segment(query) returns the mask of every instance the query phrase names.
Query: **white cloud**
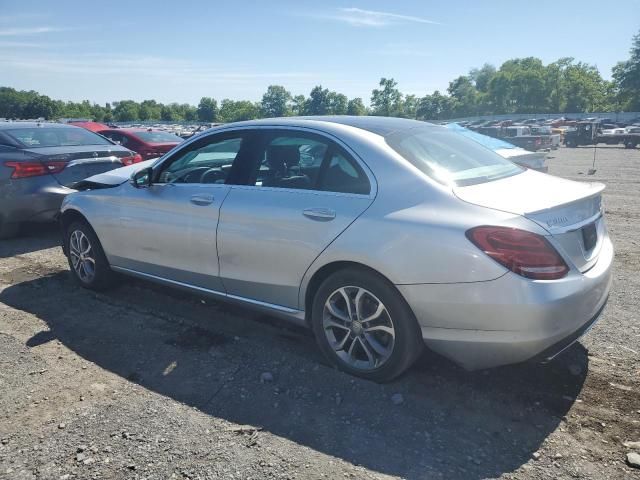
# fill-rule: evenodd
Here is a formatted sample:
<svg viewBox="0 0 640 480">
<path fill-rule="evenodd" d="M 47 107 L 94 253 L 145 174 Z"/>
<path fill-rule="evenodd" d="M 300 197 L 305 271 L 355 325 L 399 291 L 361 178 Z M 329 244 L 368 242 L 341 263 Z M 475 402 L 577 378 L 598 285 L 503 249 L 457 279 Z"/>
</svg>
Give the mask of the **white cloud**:
<svg viewBox="0 0 640 480">
<path fill-rule="evenodd" d="M 357 27 L 383 27 L 393 25 L 412 23 L 425 24 L 439 24 L 438 22 L 421 17 L 387 12 L 368 10 L 352 7 L 347 8 L 340 8 L 336 14 L 324 15 L 311 15 L 316 17 L 338 21 Z"/>
<path fill-rule="evenodd" d="M 24 42 L 4 41 L 0 41 L 0 48 L 34 48 L 38 49 L 43 48 L 49 48 L 53 45 L 44 43 Z"/>
<path fill-rule="evenodd" d="M 100 76 L 111 75 L 125 77 L 132 77 L 161 78 L 165 80 L 180 82 L 203 82 L 230 81 L 241 82 L 259 79 L 269 79 L 274 81 L 289 79 L 306 79 L 316 77 L 315 73 L 291 71 L 283 71 L 265 72 L 222 70 L 176 58 L 129 55 L 121 55 L 89 54 L 70 56 L 48 55 L 30 56 L 6 54 L 0 54 L 0 63 L 15 70 L 30 71 L 36 71 L 43 74 Z"/>
<path fill-rule="evenodd" d="M 46 33 L 58 32 L 66 30 L 66 29 L 48 26 L 42 26 L 40 27 L 11 28 L 0 28 L 0 36 L 21 36 L 36 35 Z"/>
</svg>

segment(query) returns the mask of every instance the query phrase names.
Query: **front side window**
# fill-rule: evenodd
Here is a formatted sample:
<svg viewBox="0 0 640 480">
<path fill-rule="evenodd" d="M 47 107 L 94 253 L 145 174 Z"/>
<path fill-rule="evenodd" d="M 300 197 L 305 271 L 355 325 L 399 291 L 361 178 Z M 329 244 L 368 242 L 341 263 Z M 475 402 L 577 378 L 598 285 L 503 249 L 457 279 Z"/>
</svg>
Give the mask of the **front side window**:
<svg viewBox="0 0 640 480">
<path fill-rule="evenodd" d="M 521 173 L 524 169 L 505 159 L 491 150 L 462 135 L 441 127 L 429 127 L 425 126 L 393 133 L 385 138 L 386 142 L 398 153 L 422 172 L 442 184 L 454 186 L 463 186 L 487 182 Z"/>
<path fill-rule="evenodd" d="M 231 169 L 243 145 L 243 136 L 216 136 L 209 139 L 203 139 L 174 154 L 166 166 L 164 164 L 158 178 L 158 183 L 192 183 L 223 184 L 227 182 Z"/>
<path fill-rule="evenodd" d="M 111 145 L 110 142 L 101 136 L 79 127 L 59 128 L 36 127 L 34 128 L 18 128 L 5 130 L 6 134 L 28 148 L 37 148 L 67 146 L 100 145 Z"/>
</svg>

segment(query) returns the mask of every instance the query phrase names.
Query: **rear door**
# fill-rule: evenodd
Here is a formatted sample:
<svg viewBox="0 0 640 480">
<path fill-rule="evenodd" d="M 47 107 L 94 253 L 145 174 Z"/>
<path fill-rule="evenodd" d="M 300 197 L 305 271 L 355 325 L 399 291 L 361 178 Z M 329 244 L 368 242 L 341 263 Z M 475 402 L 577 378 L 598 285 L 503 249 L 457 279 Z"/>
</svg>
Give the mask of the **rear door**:
<svg viewBox="0 0 640 480">
<path fill-rule="evenodd" d="M 241 133 L 220 133 L 207 136 L 189 144 L 174 153 L 154 169 L 152 186 L 145 188 L 136 188 L 129 184 L 123 185 L 119 203 L 120 227 L 117 234 L 109 235 L 113 241 L 112 254 L 117 256 L 111 260 L 115 266 L 166 279 L 216 291 L 222 291 L 216 248 L 216 232 L 220 208 L 231 187 L 226 183 L 233 175 L 233 165 L 249 148 L 249 137 Z"/>
<path fill-rule="evenodd" d="M 261 130 L 260 141 L 253 164 L 247 166 L 245 185 L 234 185 L 222 206 L 218 231 L 218 248 L 221 278 L 228 294 L 290 308 L 298 308 L 298 290 L 304 274 L 315 258 L 371 204 L 375 195 L 375 183 L 371 174 L 345 146 L 339 145 L 328 137 L 303 130 L 287 129 Z"/>
</svg>

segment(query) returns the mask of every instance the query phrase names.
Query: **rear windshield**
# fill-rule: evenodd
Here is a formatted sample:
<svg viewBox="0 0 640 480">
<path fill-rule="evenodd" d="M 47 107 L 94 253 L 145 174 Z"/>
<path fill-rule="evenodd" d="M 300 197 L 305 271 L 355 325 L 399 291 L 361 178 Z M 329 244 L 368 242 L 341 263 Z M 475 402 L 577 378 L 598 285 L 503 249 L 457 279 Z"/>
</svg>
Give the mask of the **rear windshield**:
<svg viewBox="0 0 640 480">
<path fill-rule="evenodd" d="M 94 145 L 111 145 L 111 142 L 101 136 L 82 128 L 68 127 L 70 128 L 55 128 L 37 127 L 35 128 L 20 128 L 8 130 L 3 130 L 7 135 L 24 145 L 30 148 L 46 147 L 69 146 Z"/>
<path fill-rule="evenodd" d="M 460 134 L 442 127 L 418 127 L 413 129 L 396 132 L 385 137 L 386 142 L 397 152 L 425 174 L 442 184 L 454 186 L 462 186 L 482 183 L 521 173 L 524 169 L 505 159 L 491 150 L 472 140 Z"/>
<path fill-rule="evenodd" d="M 145 131 L 141 132 L 135 132 L 134 135 L 138 137 L 144 141 L 148 143 L 165 143 L 169 142 L 174 143 L 180 142 L 184 139 L 176 135 L 168 132 L 160 131 Z"/>
</svg>

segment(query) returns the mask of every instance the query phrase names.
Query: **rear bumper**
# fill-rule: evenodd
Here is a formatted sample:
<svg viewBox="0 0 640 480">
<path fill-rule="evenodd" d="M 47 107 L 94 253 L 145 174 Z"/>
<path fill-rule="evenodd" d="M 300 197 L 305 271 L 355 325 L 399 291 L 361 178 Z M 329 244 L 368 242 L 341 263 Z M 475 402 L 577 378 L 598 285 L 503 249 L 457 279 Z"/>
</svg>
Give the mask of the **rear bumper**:
<svg viewBox="0 0 640 480">
<path fill-rule="evenodd" d="M 574 342 L 597 321 L 607 302 L 612 276 L 613 246 L 607 237 L 597 263 L 586 273 L 573 272 L 563 279 L 554 281 L 530 281 L 510 272 L 493 281 L 463 284 L 435 285 L 399 285 L 399 289 L 412 308 L 420 324 L 424 341 L 428 347 L 470 370 L 522 362 L 531 359 L 548 359 Z"/>
<path fill-rule="evenodd" d="M 62 186 L 52 179 L 45 177 L 41 179 L 13 181 L 4 185 L 0 185 L 2 192 L 0 196 L 0 218 L 2 222 L 10 223 L 33 222 L 46 222 L 53 221 L 65 196 L 76 191 Z"/>
</svg>

